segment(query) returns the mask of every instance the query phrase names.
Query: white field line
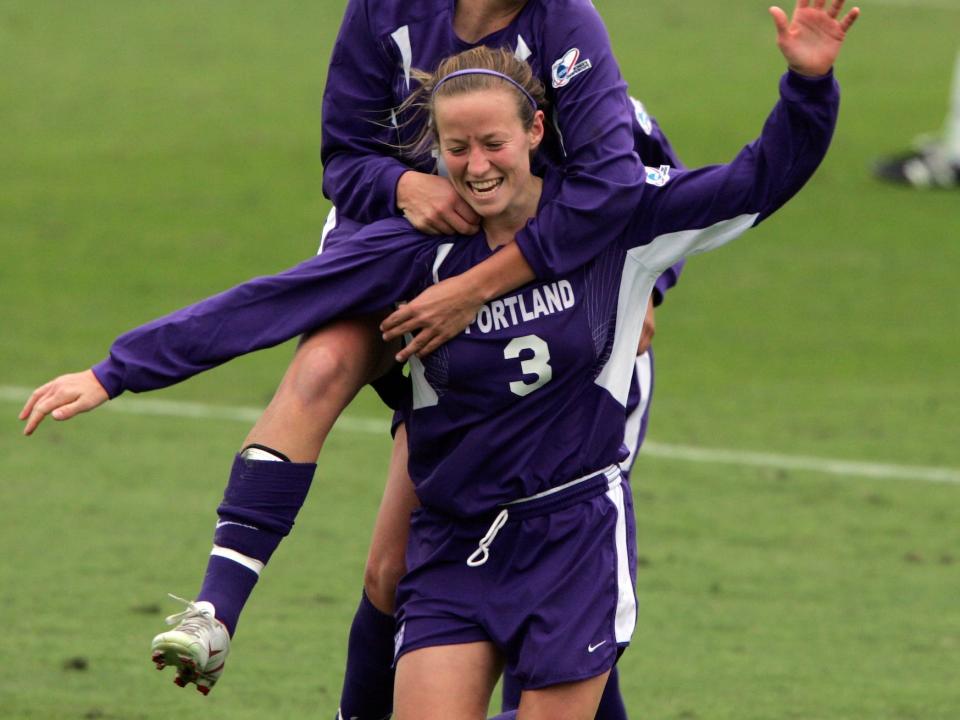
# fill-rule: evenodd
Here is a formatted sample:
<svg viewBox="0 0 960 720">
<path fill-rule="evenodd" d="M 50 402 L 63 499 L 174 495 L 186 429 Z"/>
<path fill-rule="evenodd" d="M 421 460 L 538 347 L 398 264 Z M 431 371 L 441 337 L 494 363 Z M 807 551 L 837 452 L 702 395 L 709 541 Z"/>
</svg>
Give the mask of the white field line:
<svg viewBox="0 0 960 720">
<path fill-rule="evenodd" d="M 809 456 L 779 454 L 664 444 L 653 441 L 645 441 L 640 453 L 656 457 L 704 463 L 764 467 L 787 470 L 803 470 L 836 475 L 862 477 L 878 479 L 901 479 L 943 483 L 960 483 L 960 470 L 948 468 L 898 465 L 892 464 L 842 460 Z"/>
<path fill-rule="evenodd" d="M 248 423 L 252 425 L 261 415 L 262 409 L 248 407 L 215 405 L 178 401 L 170 401 L 153 398 L 149 399 L 127 396 L 123 396 L 106 404 L 104 408 L 111 411 L 136 415 L 166 416 L 193 419 L 209 419 Z M 373 434 L 389 432 L 390 424 L 386 419 L 365 418 L 342 416 L 336 424 L 337 428 L 348 431 Z M 7 402 L 23 404 L 32 392 L 32 388 L 0 385 L 0 402 Z"/>
<path fill-rule="evenodd" d="M 960 484 L 960 470 L 941 467 L 913 466 L 833 459 L 809 456 L 789 455 L 666 444 L 649 440 L 643 445 L 642 454 L 653 457 L 709 464 L 727 464 L 789 470 L 802 470 L 842 476 L 881 479 L 897 479 Z M 111 411 L 137 415 L 148 415 L 195 419 L 207 419 L 252 423 L 260 416 L 261 410 L 256 408 L 137 398 L 124 396 L 104 406 Z M 344 416 L 338 420 L 336 427 L 343 431 L 368 434 L 387 434 L 390 423 L 385 419 Z M 23 404 L 32 390 L 28 388 L 0 385 L 0 401 Z"/>
</svg>

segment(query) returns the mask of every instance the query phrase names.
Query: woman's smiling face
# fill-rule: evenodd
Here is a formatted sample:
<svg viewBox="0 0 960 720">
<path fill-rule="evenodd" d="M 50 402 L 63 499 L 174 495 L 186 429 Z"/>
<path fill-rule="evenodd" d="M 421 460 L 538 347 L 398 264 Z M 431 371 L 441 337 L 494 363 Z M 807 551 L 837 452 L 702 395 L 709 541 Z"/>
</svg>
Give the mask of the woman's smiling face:
<svg viewBox="0 0 960 720">
<path fill-rule="evenodd" d="M 504 218 L 525 210 L 529 200 L 533 181 L 530 166 L 531 155 L 543 138 L 543 113 L 538 111 L 529 130 L 524 129 L 517 108 L 518 98 L 516 92 L 506 87 L 493 87 L 450 96 L 436 97 L 434 113 L 440 152 L 449 172 L 449 178 L 460 195 L 485 220 Z"/>
</svg>

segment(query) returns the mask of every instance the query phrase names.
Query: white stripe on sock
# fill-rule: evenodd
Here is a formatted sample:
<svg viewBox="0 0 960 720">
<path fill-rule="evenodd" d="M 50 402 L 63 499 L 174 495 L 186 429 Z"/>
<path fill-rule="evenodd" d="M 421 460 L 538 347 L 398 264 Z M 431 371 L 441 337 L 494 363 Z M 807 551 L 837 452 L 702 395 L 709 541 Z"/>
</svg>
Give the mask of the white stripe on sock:
<svg viewBox="0 0 960 720">
<path fill-rule="evenodd" d="M 214 545 L 210 554 L 213 556 L 218 556 L 235 562 L 247 568 L 259 576 L 264 567 L 264 563 L 231 549 Z"/>
</svg>

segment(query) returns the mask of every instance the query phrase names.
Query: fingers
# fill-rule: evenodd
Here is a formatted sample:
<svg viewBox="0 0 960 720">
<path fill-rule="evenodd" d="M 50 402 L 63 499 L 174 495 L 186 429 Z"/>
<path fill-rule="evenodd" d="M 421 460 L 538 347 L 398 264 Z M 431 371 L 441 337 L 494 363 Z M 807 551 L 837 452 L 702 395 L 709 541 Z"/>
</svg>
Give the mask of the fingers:
<svg viewBox="0 0 960 720">
<path fill-rule="evenodd" d="M 25 436 L 30 436 L 47 415 L 52 413 L 55 419 L 64 419 L 60 408 L 65 405 L 76 401 L 77 397 L 61 397 L 61 393 L 54 388 L 50 388 L 47 392 L 35 400 L 26 414 L 21 413 L 21 419 L 27 420 L 23 432 Z"/>
<path fill-rule="evenodd" d="M 383 335 L 384 342 L 388 342 L 406 336 L 412 338 L 395 356 L 399 362 L 403 362 L 414 354 L 422 357 L 435 349 L 452 337 L 450 333 L 438 327 L 429 326 L 425 327 L 422 320 L 412 318 L 407 321 L 395 326 Z"/>
<path fill-rule="evenodd" d="M 415 318 L 411 318 L 383 332 L 382 337 L 385 342 L 390 342 L 402 337 L 408 333 L 413 333 L 419 329 L 423 323 Z"/>
<path fill-rule="evenodd" d="M 462 234 L 473 234 L 478 231 L 482 220 L 481 216 L 464 200 L 458 196 L 454 206 L 454 211 L 467 223 L 471 230 Z"/>
<path fill-rule="evenodd" d="M 380 325 L 380 329 L 383 334 L 383 339 L 389 342 L 416 328 L 415 326 L 411 327 L 410 324 L 413 319 L 414 314 L 409 305 L 405 304 L 396 310 L 383 320 Z"/>
<path fill-rule="evenodd" d="M 837 18 L 844 4 L 844 0 L 834 0 L 831 5 L 827 12 L 828 15 L 833 18 Z"/>
<path fill-rule="evenodd" d="M 769 11 L 775 24 L 778 37 L 782 37 L 788 32 L 789 21 L 785 12 L 780 8 L 776 6 L 770 6 Z"/>
<path fill-rule="evenodd" d="M 440 333 L 422 331 L 415 336 L 412 341 L 405 346 L 395 355 L 395 359 L 402 364 L 415 355 L 419 358 L 424 358 L 432 353 L 445 343 L 448 338 Z"/>
<path fill-rule="evenodd" d="M 841 29 L 844 33 L 851 27 L 860 15 L 860 11 L 859 7 L 853 7 L 842 20 L 840 23 Z"/>
<path fill-rule="evenodd" d="M 471 235 L 479 231 L 480 218 L 472 208 L 460 196 L 456 196 L 450 207 L 440 210 L 440 220 L 452 229 L 450 234 Z"/>
<path fill-rule="evenodd" d="M 447 234 L 471 235 L 476 233 L 479 229 L 479 225 L 471 223 L 457 212 L 453 212 L 444 218 L 446 224 L 450 226 L 453 232 Z"/>
<path fill-rule="evenodd" d="M 425 358 L 436 350 L 448 340 L 440 335 L 435 335 L 425 342 L 416 353 L 419 358 Z"/>
<path fill-rule="evenodd" d="M 31 415 L 28 419 L 23 431 L 23 436 L 30 436 L 46 415 L 39 412 Z"/>
<path fill-rule="evenodd" d="M 89 370 L 78 373 L 63 375 L 33 391 L 18 418 L 27 421 L 22 434 L 30 436 L 48 414 L 56 420 L 67 420 L 79 413 L 93 409 L 108 400 L 108 394 L 92 372 Z"/>
<path fill-rule="evenodd" d="M 414 349 L 409 345 L 403 347 L 396 355 L 394 359 L 399 363 L 403 364 L 409 360 L 410 356 L 414 354 Z"/>
<path fill-rule="evenodd" d="M 481 218 L 466 201 L 457 194 L 447 179 L 430 176 L 421 176 L 417 173 L 409 172 L 402 176 L 402 180 L 409 178 L 405 186 L 403 204 L 398 193 L 398 205 L 401 209 L 405 218 L 419 231 L 433 235 L 469 235 L 478 232 Z"/>
<path fill-rule="evenodd" d="M 31 413 L 34 407 L 39 400 L 46 395 L 47 391 L 53 382 L 49 382 L 38 388 L 33 391 L 18 415 L 18 420 L 25 420 Z"/>
<path fill-rule="evenodd" d="M 402 363 L 406 362 L 411 356 L 416 355 L 420 356 L 423 349 L 427 342 L 427 332 L 423 331 L 412 337 L 411 341 L 406 344 L 395 356 L 396 361 Z"/>
<path fill-rule="evenodd" d="M 475 234 L 479 229 L 479 224 L 473 224 L 456 212 L 451 211 L 443 214 L 439 213 L 428 216 L 417 216 L 405 213 L 404 217 L 418 230 L 428 235 L 468 235 Z"/>
<path fill-rule="evenodd" d="M 441 328 L 430 325 L 412 309 L 407 304 L 395 311 L 382 322 L 380 327 L 385 342 L 389 342 L 398 338 L 408 335 L 412 338 L 403 348 L 396 353 L 395 358 L 398 362 L 406 362 L 412 355 L 423 357 L 432 352 L 452 336 Z"/>
</svg>

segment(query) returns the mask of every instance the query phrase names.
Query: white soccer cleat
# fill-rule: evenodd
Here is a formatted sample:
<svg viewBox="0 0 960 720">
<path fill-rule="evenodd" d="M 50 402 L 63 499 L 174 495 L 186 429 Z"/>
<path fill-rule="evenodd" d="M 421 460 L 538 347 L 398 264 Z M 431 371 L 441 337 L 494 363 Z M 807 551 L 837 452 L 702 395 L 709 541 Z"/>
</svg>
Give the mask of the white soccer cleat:
<svg viewBox="0 0 960 720">
<path fill-rule="evenodd" d="M 158 634 L 152 641 L 152 659 L 159 671 L 168 666 L 176 666 L 177 672 L 173 682 L 182 688 L 192 682 L 196 684 L 198 691 L 206 695 L 221 676 L 230 647 L 230 638 L 225 626 L 216 619 L 214 606 L 208 602 L 191 602 L 170 594 L 173 598 L 186 604 L 188 609 L 167 617 L 165 621 L 168 625 L 177 625 L 174 629 Z"/>
<path fill-rule="evenodd" d="M 874 175 L 882 180 L 916 188 L 953 188 L 960 187 L 960 163 L 949 155 L 946 146 L 938 142 L 927 142 L 911 152 L 879 160 L 874 167 Z"/>
</svg>

